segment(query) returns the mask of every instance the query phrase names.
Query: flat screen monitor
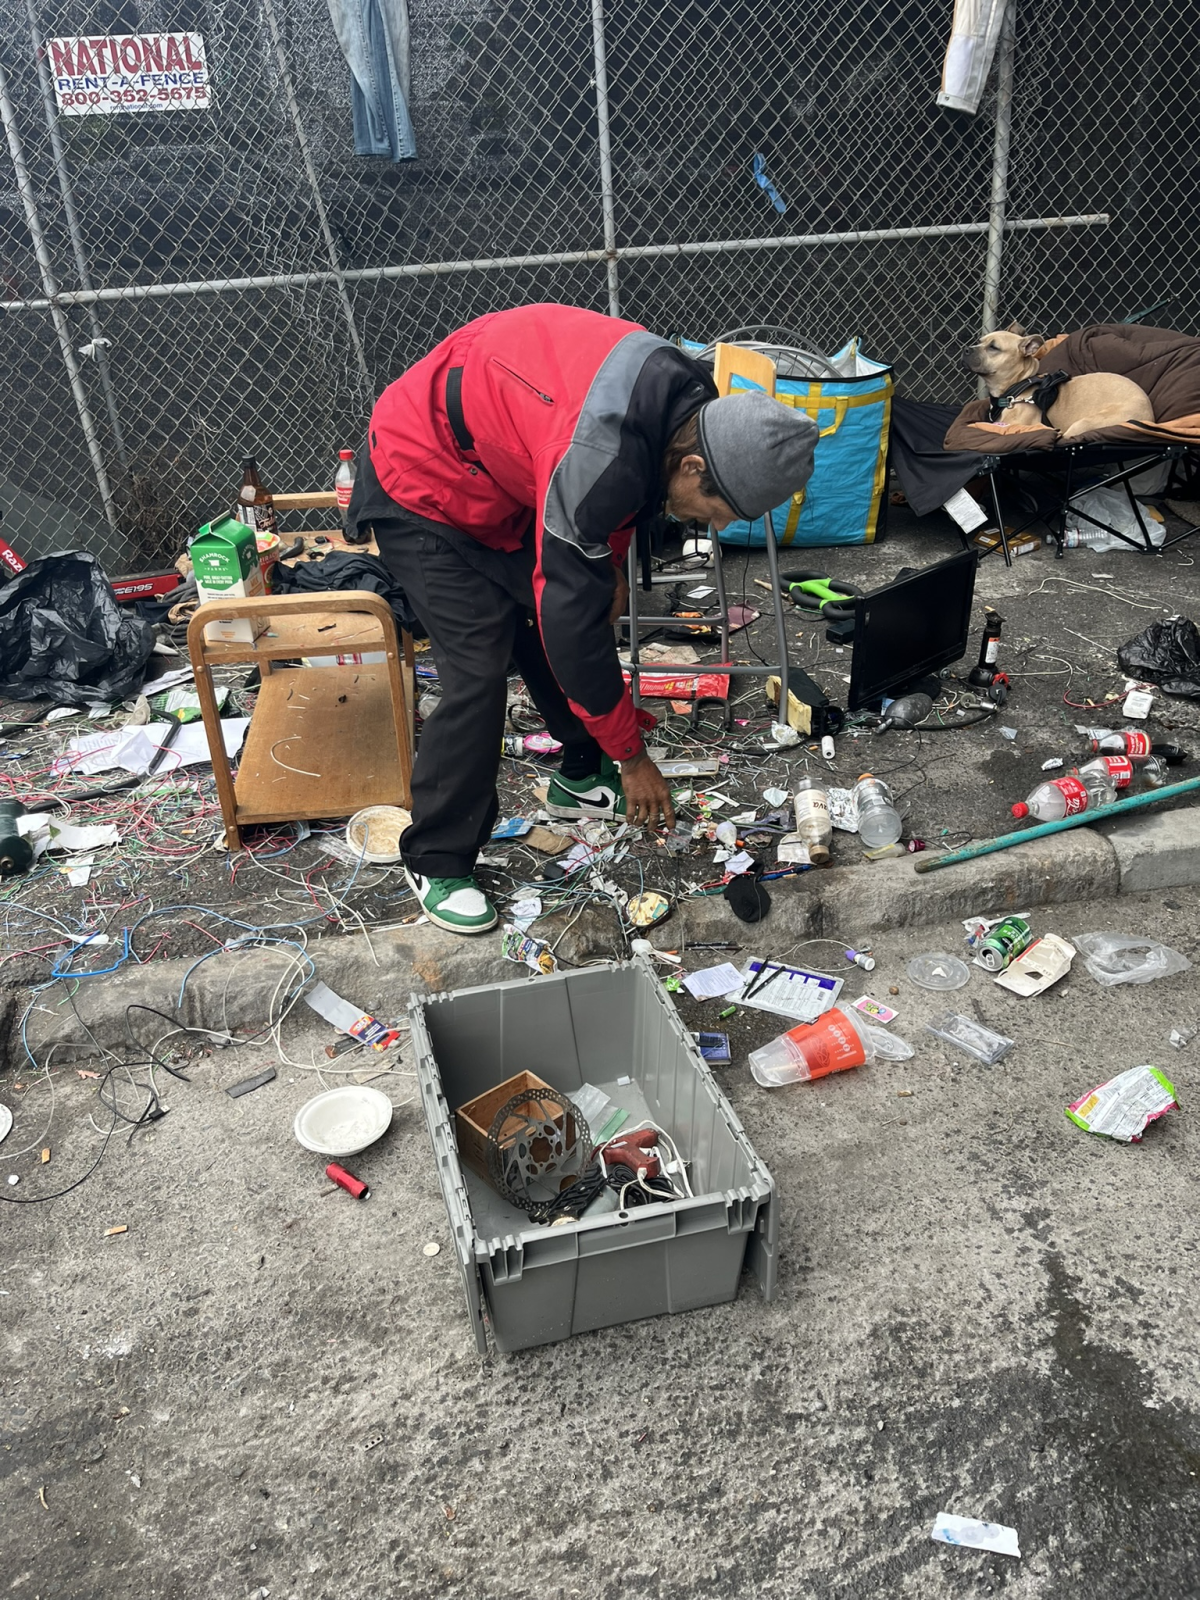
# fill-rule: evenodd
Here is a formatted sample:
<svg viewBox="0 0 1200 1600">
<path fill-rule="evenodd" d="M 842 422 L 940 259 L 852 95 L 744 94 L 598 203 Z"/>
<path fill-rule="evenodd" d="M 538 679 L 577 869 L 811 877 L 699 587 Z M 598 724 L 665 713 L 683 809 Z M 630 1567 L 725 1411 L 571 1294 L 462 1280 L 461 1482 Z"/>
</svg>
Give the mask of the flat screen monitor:
<svg viewBox="0 0 1200 1600">
<path fill-rule="evenodd" d="M 875 707 L 884 697 L 894 697 L 923 677 L 962 658 L 968 647 L 970 619 L 978 557 L 977 552 L 967 551 L 909 575 L 856 600 L 854 642 L 848 705 L 851 711 Z"/>
</svg>

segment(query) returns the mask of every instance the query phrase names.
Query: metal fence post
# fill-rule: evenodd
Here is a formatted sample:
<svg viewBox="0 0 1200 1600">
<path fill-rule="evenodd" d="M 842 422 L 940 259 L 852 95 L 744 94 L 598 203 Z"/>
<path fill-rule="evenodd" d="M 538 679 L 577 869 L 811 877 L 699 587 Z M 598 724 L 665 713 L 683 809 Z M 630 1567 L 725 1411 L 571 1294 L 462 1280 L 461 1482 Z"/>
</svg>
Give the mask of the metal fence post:
<svg viewBox="0 0 1200 1600">
<path fill-rule="evenodd" d="M 611 146 L 604 7 L 603 0 L 592 0 L 591 9 L 593 41 L 598 153 L 599 157 L 608 300 L 608 314 L 613 317 L 620 317 L 619 268 L 616 245 L 615 203 Z"/>
<path fill-rule="evenodd" d="M 3 120 L 17 184 L 20 193 L 44 291 L 49 307 L 107 521 L 114 535 L 119 535 L 117 511 L 97 431 L 74 352 L 70 327 L 65 311 L 57 300 L 58 289 L 29 171 L 21 142 L 7 74 L 0 60 L 0 116 Z"/>
<path fill-rule="evenodd" d="M 52 153 L 81 289 L 89 291 L 93 287 L 63 144 L 59 131 L 56 105 L 38 22 L 35 0 L 26 0 L 31 39 Z M 94 302 L 88 305 L 88 320 L 91 334 L 93 353 L 105 399 L 114 445 L 123 468 L 128 470 L 129 463 L 118 411 L 102 326 Z"/>
<path fill-rule="evenodd" d="M 1016 18 L 1016 0 L 1008 0 L 997 44 L 997 101 L 984 279 L 981 336 L 995 330 L 998 318 L 1002 261 L 1008 190 L 1009 158 L 1013 103 Z"/>
<path fill-rule="evenodd" d="M 329 261 L 337 286 L 349 334 L 363 380 L 368 401 L 374 401 L 374 385 L 354 316 L 338 250 L 323 200 L 281 34 L 271 0 L 262 0 L 263 9 L 271 35 L 284 89 L 290 116 L 317 214 Z"/>
</svg>

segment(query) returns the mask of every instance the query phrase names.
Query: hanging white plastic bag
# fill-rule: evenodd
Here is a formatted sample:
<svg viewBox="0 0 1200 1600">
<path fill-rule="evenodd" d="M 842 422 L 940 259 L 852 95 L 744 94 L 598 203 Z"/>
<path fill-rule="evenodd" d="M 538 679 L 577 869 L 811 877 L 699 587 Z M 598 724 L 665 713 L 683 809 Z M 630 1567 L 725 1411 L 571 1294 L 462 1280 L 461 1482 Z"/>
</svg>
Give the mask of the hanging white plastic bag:
<svg viewBox="0 0 1200 1600">
<path fill-rule="evenodd" d="M 1123 936 L 1109 931 L 1079 935 L 1074 942 L 1089 972 L 1097 982 L 1106 987 L 1129 983 L 1142 984 L 1189 970 L 1192 964 L 1185 956 L 1170 947 L 1149 939 Z"/>
</svg>

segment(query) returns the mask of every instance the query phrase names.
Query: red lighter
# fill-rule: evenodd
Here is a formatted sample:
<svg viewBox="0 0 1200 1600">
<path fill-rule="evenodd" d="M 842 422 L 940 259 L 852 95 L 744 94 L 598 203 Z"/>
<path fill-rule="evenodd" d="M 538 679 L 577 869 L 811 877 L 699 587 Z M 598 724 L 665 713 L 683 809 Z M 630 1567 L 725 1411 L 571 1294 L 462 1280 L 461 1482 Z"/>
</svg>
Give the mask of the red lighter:
<svg viewBox="0 0 1200 1600">
<path fill-rule="evenodd" d="M 370 1189 L 368 1185 L 355 1177 L 337 1163 L 329 1163 L 325 1169 L 326 1176 L 334 1183 L 345 1190 L 355 1199 L 364 1199 L 369 1197 Z"/>
</svg>

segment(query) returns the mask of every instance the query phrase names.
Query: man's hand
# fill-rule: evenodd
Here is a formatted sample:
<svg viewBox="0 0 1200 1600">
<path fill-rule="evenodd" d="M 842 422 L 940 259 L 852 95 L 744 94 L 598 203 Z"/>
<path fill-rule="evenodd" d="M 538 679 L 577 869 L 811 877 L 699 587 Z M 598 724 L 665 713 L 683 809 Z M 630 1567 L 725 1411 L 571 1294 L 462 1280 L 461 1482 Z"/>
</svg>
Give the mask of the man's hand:
<svg viewBox="0 0 1200 1600">
<path fill-rule="evenodd" d="M 643 751 L 639 756 L 621 762 L 621 779 L 626 801 L 626 821 L 632 825 L 644 824 L 656 826 L 660 817 L 663 825 L 669 829 L 675 826 L 675 817 L 669 785 L 655 764 Z"/>
<path fill-rule="evenodd" d="M 613 600 L 609 616 L 609 624 L 615 626 L 619 620 L 627 611 L 629 596 L 629 587 L 627 577 L 621 569 L 617 568 L 615 572 L 615 579 Z"/>
</svg>

